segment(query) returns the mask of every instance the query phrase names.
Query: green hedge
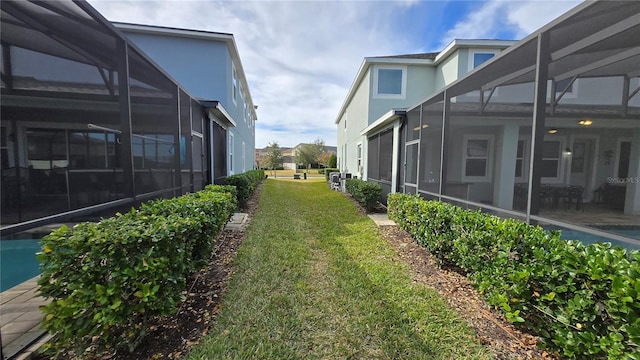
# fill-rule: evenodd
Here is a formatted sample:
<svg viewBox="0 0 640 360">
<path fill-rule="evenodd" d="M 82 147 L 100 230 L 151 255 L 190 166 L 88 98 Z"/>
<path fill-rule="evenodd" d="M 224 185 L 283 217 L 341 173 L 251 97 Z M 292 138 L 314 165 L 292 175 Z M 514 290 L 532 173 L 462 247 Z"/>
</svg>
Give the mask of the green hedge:
<svg viewBox="0 0 640 360">
<path fill-rule="evenodd" d="M 177 198 L 158 200 L 142 205 L 140 210 L 133 209 L 127 213 L 93 223 L 82 223 L 70 228 L 63 226 L 42 239 L 42 250 L 37 257 L 41 263 L 40 294 L 52 301 L 42 308 L 44 314 L 43 327 L 55 335 L 49 344 L 53 352 L 67 350 L 81 356 L 87 348 L 96 353 L 106 350 L 127 349 L 132 352 L 144 337 L 151 317 L 175 313 L 178 304 L 184 299 L 187 280 L 194 271 L 206 265 L 211 255 L 215 236 L 229 219 L 237 203 L 226 188 L 219 192 L 209 189 Z"/>
<path fill-rule="evenodd" d="M 340 172 L 340 170 L 336 168 L 325 168 L 324 171 L 325 176 L 326 180 L 326 181 L 330 181 L 330 174 L 333 172 Z"/>
<path fill-rule="evenodd" d="M 235 186 L 237 189 L 237 199 L 239 207 L 245 207 L 249 198 L 255 191 L 259 183 L 265 178 L 265 174 L 264 170 L 251 170 L 241 174 L 228 176 L 225 180 L 225 185 Z"/>
<path fill-rule="evenodd" d="M 440 262 L 455 265 L 463 270 L 491 305 L 499 307 L 510 321 L 519 324 L 540 335 L 545 346 L 569 358 L 640 359 L 640 251 L 629 251 L 604 243 L 584 245 L 578 241 L 561 241 L 559 232 L 552 232 L 511 219 L 501 219 L 495 216 L 465 210 L 447 203 L 423 200 L 414 195 L 392 194 L 388 198 L 389 216 L 431 252 Z"/>
<path fill-rule="evenodd" d="M 379 201 L 380 201 L 382 192 L 380 185 L 373 183 L 364 181 L 360 179 L 346 179 L 346 190 L 368 211 L 373 210 Z"/>
</svg>

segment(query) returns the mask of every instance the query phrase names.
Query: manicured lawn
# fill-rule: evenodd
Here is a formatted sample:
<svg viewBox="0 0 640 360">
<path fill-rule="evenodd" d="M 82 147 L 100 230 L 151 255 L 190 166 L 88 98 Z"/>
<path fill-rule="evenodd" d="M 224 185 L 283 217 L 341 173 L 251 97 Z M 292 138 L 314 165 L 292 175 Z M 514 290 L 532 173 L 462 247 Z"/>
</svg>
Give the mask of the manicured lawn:
<svg viewBox="0 0 640 360">
<path fill-rule="evenodd" d="M 438 294 L 428 288 L 413 283 L 407 265 L 397 258 L 393 250 L 379 234 L 375 224 L 358 212 L 348 198 L 330 190 L 325 182 L 307 181 L 275 181 L 270 178 L 264 184 L 258 209 L 236 258 L 236 272 L 231 280 L 213 329 L 190 354 L 189 359 L 251 358 L 256 359 L 485 359 L 493 357 L 478 342 L 473 333 Z"/>
<path fill-rule="evenodd" d="M 293 170 L 285 169 L 287 170 L 265 170 L 265 174 L 269 176 L 269 178 L 292 178 L 293 174 L 297 172 L 302 179 L 304 173 L 308 170 L 303 169 Z M 308 178 L 325 178 L 325 175 L 319 173 L 318 169 L 310 169 L 308 172 Z"/>
</svg>

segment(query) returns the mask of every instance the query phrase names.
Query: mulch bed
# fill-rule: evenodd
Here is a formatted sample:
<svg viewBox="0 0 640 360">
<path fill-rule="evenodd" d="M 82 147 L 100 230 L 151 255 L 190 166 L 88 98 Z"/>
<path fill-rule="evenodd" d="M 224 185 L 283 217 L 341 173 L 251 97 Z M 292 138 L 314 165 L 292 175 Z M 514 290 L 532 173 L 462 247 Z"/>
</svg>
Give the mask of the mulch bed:
<svg viewBox="0 0 640 360">
<path fill-rule="evenodd" d="M 538 338 L 518 330 L 497 311 L 489 307 L 479 294 L 464 276 L 450 269 L 440 268 L 427 250 L 420 246 L 404 231 L 395 226 L 380 226 L 380 233 L 397 251 L 399 259 L 408 263 L 413 271 L 414 281 L 432 288 L 444 296 L 452 307 L 456 309 L 460 317 L 474 329 L 480 342 L 493 351 L 497 359 L 558 359 L 554 355 L 537 348 Z M 191 279 L 187 298 L 175 315 L 155 319 L 146 339 L 133 354 L 125 353 L 95 355 L 94 359 L 134 360 L 149 359 L 182 359 L 198 341 L 207 333 L 221 306 L 221 300 L 230 277 L 233 273 L 233 262 L 237 250 L 244 241 L 245 231 L 224 231 L 218 235 L 216 249 L 211 261 L 211 266 L 199 272 Z M 243 211 L 248 213 L 251 220 L 256 209 L 262 184 L 260 185 Z M 38 355 L 36 360 L 47 360 L 46 356 Z M 373 212 L 383 212 L 387 209 L 378 207 Z M 354 201 L 362 213 L 366 213 L 358 203 Z"/>
<path fill-rule="evenodd" d="M 489 307 L 482 297 L 472 286 L 466 277 L 452 270 L 439 267 L 434 259 L 427 250 L 419 245 L 404 231 L 397 226 L 380 226 L 380 232 L 396 250 L 401 260 L 407 262 L 413 270 L 415 282 L 422 284 L 434 289 L 445 297 L 448 302 L 475 331 L 480 342 L 493 351 L 497 359 L 557 359 L 553 355 L 537 347 L 539 340 L 536 336 L 521 332 L 505 319 L 501 313 Z"/>
</svg>

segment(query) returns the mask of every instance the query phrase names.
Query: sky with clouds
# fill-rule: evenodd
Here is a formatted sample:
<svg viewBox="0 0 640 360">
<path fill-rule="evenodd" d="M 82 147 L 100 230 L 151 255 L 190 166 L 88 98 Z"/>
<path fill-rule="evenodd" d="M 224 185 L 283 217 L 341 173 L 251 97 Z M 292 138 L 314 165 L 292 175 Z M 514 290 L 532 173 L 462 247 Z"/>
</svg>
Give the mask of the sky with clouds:
<svg viewBox="0 0 640 360">
<path fill-rule="evenodd" d="M 335 119 L 364 57 L 440 51 L 454 39 L 521 39 L 550 21 L 579 4 L 581 0 L 439 0 L 295 1 L 269 0 L 265 1 L 163 0 L 89 0 L 90 4 L 110 21 L 125 22 L 229 33 L 234 35 L 254 104 L 258 105 L 256 129 L 256 147 L 263 147 L 274 141 L 285 148 L 300 143 L 323 139 L 327 145 L 337 145 Z"/>
</svg>

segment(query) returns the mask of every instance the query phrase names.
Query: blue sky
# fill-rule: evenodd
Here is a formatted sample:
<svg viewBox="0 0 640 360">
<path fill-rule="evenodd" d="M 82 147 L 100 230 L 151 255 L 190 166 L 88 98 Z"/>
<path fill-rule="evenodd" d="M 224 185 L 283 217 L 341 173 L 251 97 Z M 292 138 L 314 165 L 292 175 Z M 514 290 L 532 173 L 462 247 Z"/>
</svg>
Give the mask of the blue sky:
<svg viewBox="0 0 640 360">
<path fill-rule="evenodd" d="M 281 146 L 291 146 L 321 138 L 328 145 L 336 145 L 336 128 L 334 121 L 364 57 L 439 51 L 454 39 L 520 39 L 579 4 L 581 0 L 486 0 L 464 1 L 455 0 L 339 1 L 244 1 L 182 0 L 178 1 L 152 0 L 89 0 L 90 4 L 103 14 L 108 20 L 229 33 L 234 34 L 253 100 L 258 106 L 256 129 L 256 147 L 263 147 L 274 140 Z"/>
</svg>

